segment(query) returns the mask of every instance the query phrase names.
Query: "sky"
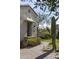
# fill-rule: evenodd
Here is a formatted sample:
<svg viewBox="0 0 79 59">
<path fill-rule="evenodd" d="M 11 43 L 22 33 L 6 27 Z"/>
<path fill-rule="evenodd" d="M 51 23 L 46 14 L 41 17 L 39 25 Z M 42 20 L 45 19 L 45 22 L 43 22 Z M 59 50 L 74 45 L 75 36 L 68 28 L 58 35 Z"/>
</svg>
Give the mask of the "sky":
<svg viewBox="0 0 79 59">
<path fill-rule="evenodd" d="M 20 1 L 20 5 L 30 5 L 33 9 L 34 5 L 34 2 L 35 4 L 36 0 L 23 0 L 25 1 Z M 39 13 L 48 14 L 49 12 L 47 8 L 46 11 L 47 12 L 42 11 L 39 7 L 37 8 L 34 9 L 34 10 L 38 15 Z M 51 26 L 52 25 L 48 24 L 45 23 L 39 26 L 41 28 L 46 28 L 46 26 L 50 28 Z M 59 20 L 57 20 L 56 24 L 59 24 Z M 45 18 L 48 19 L 50 18 Z M 52 13 L 52 15 L 53 15 L 53 14 Z M 51 15 L 50 16 L 51 18 Z"/>
</svg>

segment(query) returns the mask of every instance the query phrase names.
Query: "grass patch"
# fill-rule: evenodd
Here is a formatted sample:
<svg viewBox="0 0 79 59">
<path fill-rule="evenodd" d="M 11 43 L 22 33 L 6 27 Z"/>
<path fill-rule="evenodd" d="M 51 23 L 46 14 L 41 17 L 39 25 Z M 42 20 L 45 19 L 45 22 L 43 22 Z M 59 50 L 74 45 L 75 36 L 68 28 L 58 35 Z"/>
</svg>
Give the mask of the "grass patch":
<svg viewBox="0 0 79 59">
<path fill-rule="evenodd" d="M 59 49 L 59 41 L 60 40 L 56 39 L 56 48 Z M 49 44 L 50 47 L 52 47 L 52 40 Z"/>
<path fill-rule="evenodd" d="M 41 42 L 48 42 L 50 47 L 52 47 L 52 39 L 41 39 Z M 56 48 L 59 49 L 59 39 L 56 39 Z"/>
<path fill-rule="evenodd" d="M 51 42 L 51 39 L 41 39 L 41 42 Z"/>
</svg>

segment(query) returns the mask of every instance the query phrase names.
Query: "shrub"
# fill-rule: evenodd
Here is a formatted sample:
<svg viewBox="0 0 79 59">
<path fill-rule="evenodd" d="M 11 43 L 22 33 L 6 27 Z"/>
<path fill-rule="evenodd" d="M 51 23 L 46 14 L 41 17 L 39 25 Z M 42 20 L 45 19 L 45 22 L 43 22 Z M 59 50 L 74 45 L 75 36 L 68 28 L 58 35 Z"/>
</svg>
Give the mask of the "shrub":
<svg viewBox="0 0 79 59">
<path fill-rule="evenodd" d="M 38 36 L 42 39 L 46 39 L 51 37 L 50 34 L 39 34 Z"/>
<path fill-rule="evenodd" d="M 36 37 L 27 37 L 29 38 L 24 38 L 24 40 L 20 41 L 20 48 L 24 48 L 28 46 L 35 46 L 41 43 L 40 38 L 37 39 Z"/>
<path fill-rule="evenodd" d="M 28 46 L 35 46 L 41 43 L 40 38 L 36 39 L 38 38 L 33 37 L 32 38 L 28 38 L 27 42 L 28 41 L 27 47 Z"/>
</svg>

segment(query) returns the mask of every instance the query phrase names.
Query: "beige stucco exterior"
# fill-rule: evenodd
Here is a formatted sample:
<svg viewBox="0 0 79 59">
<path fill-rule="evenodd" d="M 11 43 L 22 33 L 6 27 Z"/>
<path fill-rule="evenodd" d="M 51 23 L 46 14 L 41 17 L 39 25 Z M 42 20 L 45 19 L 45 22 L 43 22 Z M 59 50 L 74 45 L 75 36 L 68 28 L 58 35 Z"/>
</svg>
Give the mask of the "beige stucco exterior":
<svg viewBox="0 0 79 59">
<path fill-rule="evenodd" d="M 32 37 L 37 37 L 37 26 L 38 26 L 37 20 L 38 21 L 38 17 L 37 14 L 35 12 L 29 5 L 22 5 L 20 6 L 20 40 L 23 40 L 24 39 L 24 37 L 27 37 L 28 33 L 30 33 L 30 36 L 32 36 Z M 28 28 L 30 29 L 28 30 Z M 29 25 L 28 25 L 29 24 Z M 29 31 L 29 32 L 28 32 Z"/>
</svg>

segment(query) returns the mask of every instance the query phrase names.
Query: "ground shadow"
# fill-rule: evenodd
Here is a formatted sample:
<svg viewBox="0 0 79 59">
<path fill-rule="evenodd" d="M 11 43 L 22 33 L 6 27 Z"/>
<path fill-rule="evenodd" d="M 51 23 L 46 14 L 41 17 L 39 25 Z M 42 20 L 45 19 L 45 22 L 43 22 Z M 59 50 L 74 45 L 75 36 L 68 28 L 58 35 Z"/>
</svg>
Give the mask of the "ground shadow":
<svg viewBox="0 0 79 59">
<path fill-rule="evenodd" d="M 47 52 L 35 58 L 36 59 L 43 59 L 51 53 L 53 52 L 53 49 L 52 49 Z"/>
</svg>

